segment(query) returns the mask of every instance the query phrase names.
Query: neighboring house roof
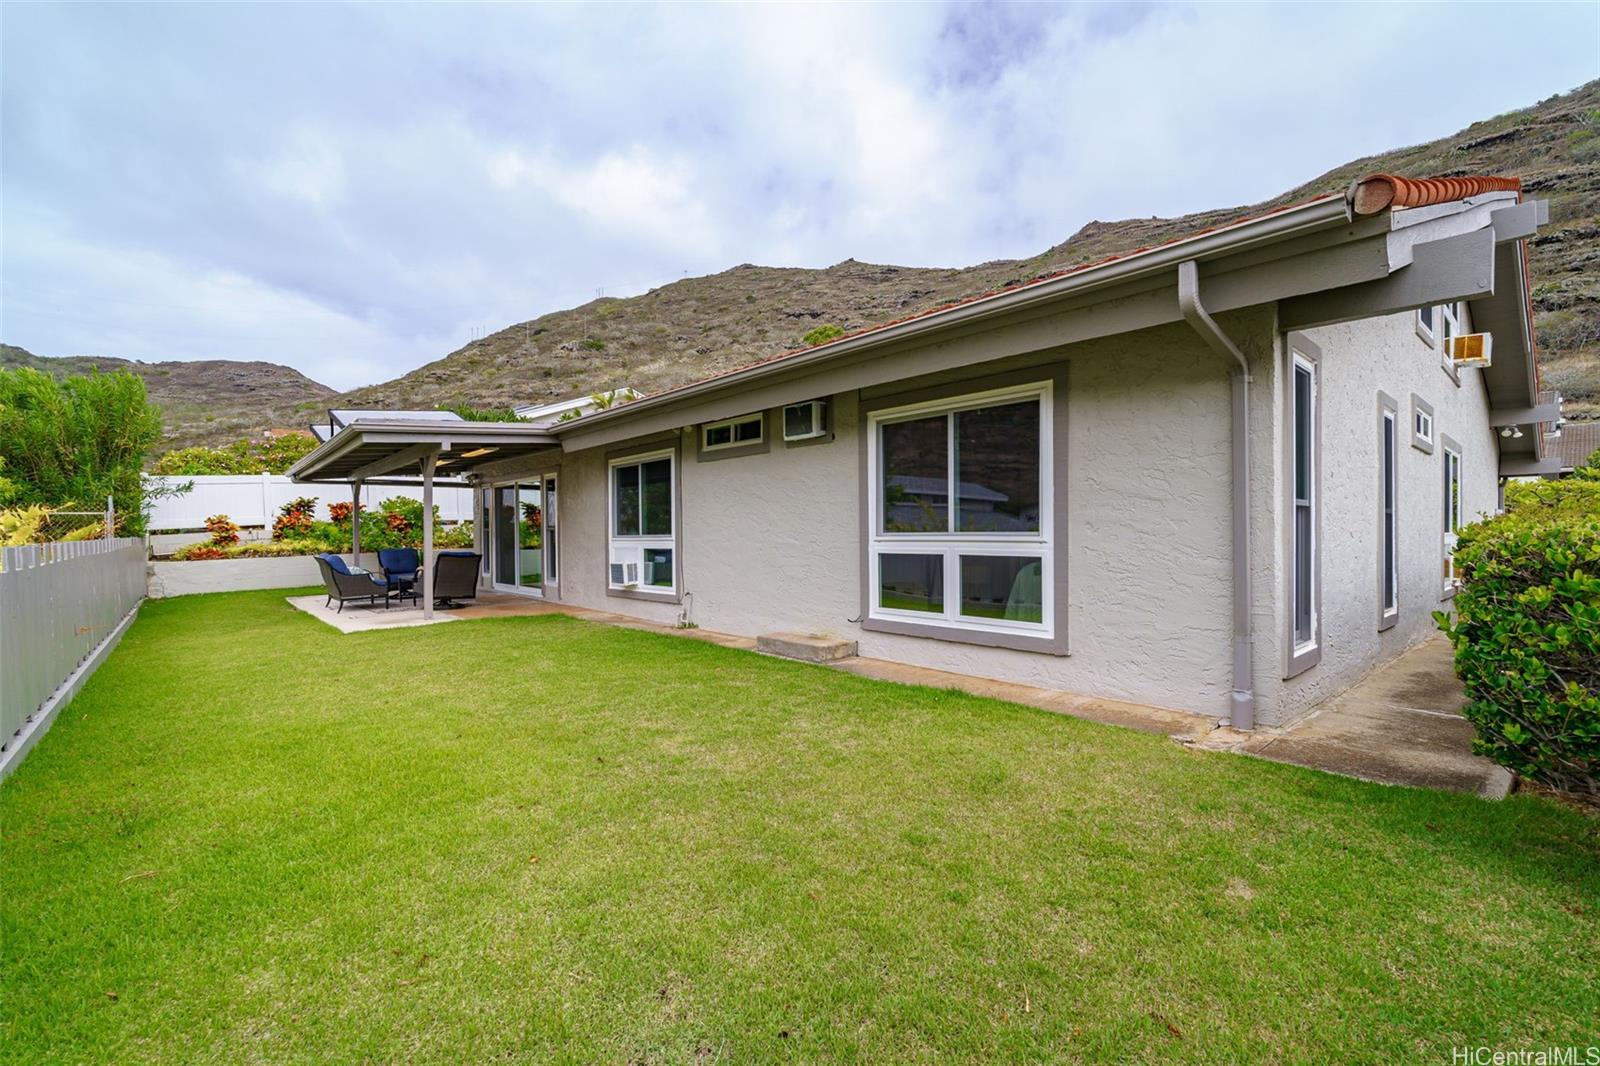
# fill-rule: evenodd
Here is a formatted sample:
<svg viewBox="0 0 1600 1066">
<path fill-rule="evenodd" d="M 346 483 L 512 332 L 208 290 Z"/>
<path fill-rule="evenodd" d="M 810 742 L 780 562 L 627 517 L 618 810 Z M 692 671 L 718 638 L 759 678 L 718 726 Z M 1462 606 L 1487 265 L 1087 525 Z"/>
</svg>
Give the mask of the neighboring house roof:
<svg viewBox="0 0 1600 1066">
<path fill-rule="evenodd" d="M 328 423 L 313 423 L 308 428 L 321 441 L 328 441 L 340 430 L 356 421 L 394 420 L 415 421 L 463 421 L 461 416 L 452 411 L 438 410 L 341 409 L 330 409 Z"/>
<path fill-rule="evenodd" d="M 594 401 L 595 393 L 588 393 L 549 403 L 517 405 L 512 410 L 517 417 L 536 422 L 552 422 L 571 411 L 583 412 L 600 408 Z M 630 387 L 624 386 L 613 390 L 602 390 L 602 394 L 611 395 L 613 405 L 617 406 L 640 398 L 643 394 Z"/>
<path fill-rule="evenodd" d="M 1600 422 L 1569 423 L 1563 426 L 1558 436 L 1553 442 L 1555 450 L 1560 457 L 1563 472 L 1570 471 L 1584 464 L 1590 455 L 1600 448 Z"/>
</svg>

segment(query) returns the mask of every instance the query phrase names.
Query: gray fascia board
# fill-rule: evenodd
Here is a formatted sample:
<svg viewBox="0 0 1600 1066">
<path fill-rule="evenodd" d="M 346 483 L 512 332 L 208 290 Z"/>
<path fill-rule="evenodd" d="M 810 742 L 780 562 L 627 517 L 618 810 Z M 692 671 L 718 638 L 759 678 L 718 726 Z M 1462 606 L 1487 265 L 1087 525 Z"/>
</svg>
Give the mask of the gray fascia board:
<svg viewBox="0 0 1600 1066">
<path fill-rule="evenodd" d="M 287 476 L 296 481 L 316 481 L 316 474 L 350 451 L 368 444 L 408 444 L 439 443 L 443 446 L 467 443 L 483 446 L 522 444 L 556 445 L 556 438 L 546 430 L 523 424 L 479 423 L 460 421 L 429 421 L 359 420 L 346 427 L 291 466 Z"/>
<path fill-rule="evenodd" d="M 1534 236 L 1538 229 L 1539 203 L 1533 201 L 1529 201 L 1494 210 L 1491 214 L 1491 222 L 1497 244 Z"/>
<path fill-rule="evenodd" d="M 1298 330 L 1397 313 L 1419 307 L 1493 295 L 1495 283 L 1494 234 L 1488 227 L 1415 246 L 1410 265 L 1381 280 L 1291 298 L 1280 302 L 1280 328 Z"/>
<path fill-rule="evenodd" d="M 1509 426 L 1527 426 L 1543 422 L 1553 422 L 1560 419 L 1561 404 L 1552 402 L 1531 407 L 1491 409 L 1489 413 L 1489 425 L 1494 428 Z"/>
</svg>

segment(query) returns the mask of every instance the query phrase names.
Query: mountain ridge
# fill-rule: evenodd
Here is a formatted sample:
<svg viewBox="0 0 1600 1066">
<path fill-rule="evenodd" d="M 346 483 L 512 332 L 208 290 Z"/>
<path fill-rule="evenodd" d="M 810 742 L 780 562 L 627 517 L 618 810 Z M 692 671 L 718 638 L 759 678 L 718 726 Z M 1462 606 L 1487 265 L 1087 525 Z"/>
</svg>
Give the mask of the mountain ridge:
<svg viewBox="0 0 1600 1066">
<path fill-rule="evenodd" d="M 1535 310 L 1544 385 L 1564 392 L 1571 418 L 1600 418 L 1600 80 L 1572 91 L 1483 121 L 1437 140 L 1353 160 L 1267 201 L 1179 216 L 1087 222 L 1065 240 L 1025 260 L 996 260 L 961 268 L 879 265 L 848 258 L 825 268 L 767 267 L 744 263 L 718 273 L 675 281 L 634 297 L 605 297 L 507 326 L 389 381 L 337 393 L 291 370 L 280 377 L 261 372 L 255 388 L 212 388 L 220 408 L 206 411 L 190 397 L 180 398 L 179 422 L 168 430 L 173 443 L 218 442 L 279 425 L 302 426 L 325 406 L 417 408 L 462 404 L 483 408 L 548 401 L 627 385 L 649 394 L 803 348 L 806 333 L 825 324 L 850 333 L 1036 278 L 1343 189 L 1357 176 L 1377 171 L 1420 177 L 1499 174 L 1520 176 L 1525 194 L 1550 200 L 1550 222 L 1529 244 Z M 153 384 L 173 377 L 138 369 L 201 364 L 130 364 Z"/>
</svg>

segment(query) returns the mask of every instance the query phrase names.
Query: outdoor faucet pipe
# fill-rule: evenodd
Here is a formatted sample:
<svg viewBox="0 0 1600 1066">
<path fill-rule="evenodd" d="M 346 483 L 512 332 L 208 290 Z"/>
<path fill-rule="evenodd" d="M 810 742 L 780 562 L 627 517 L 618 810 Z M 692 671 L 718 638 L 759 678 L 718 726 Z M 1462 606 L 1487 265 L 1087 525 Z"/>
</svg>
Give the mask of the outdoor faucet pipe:
<svg viewBox="0 0 1600 1066">
<path fill-rule="evenodd" d="M 1200 300 L 1197 262 L 1188 259 L 1178 265 L 1178 298 L 1181 315 L 1213 351 L 1236 362 L 1232 377 L 1231 445 L 1233 662 L 1229 725 L 1246 731 L 1254 727 L 1252 591 L 1250 566 L 1249 447 L 1249 386 L 1251 379 L 1247 358 L 1209 315 Z"/>
</svg>

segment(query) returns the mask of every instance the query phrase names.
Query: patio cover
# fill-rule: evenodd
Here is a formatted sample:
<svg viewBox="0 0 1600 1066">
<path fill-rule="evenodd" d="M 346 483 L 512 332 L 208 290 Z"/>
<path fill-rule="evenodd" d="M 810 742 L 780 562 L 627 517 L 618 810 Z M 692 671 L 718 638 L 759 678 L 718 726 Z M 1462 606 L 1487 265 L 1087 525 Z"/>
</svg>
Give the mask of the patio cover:
<svg viewBox="0 0 1600 1066">
<path fill-rule="evenodd" d="M 287 473 L 298 484 L 350 484 L 353 502 L 359 502 L 361 487 L 364 483 L 421 486 L 424 515 L 432 515 L 434 485 L 467 486 L 466 476 L 480 466 L 561 447 L 549 429 L 521 422 L 483 422 L 382 418 L 352 422 L 295 464 Z M 432 522 L 424 522 L 422 603 L 425 620 L 433 617 L 434 559 Z M 352 553 L 359 555 L 359 522 L 352 522 Z"/>
</svg>

